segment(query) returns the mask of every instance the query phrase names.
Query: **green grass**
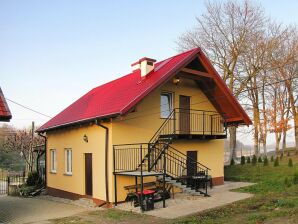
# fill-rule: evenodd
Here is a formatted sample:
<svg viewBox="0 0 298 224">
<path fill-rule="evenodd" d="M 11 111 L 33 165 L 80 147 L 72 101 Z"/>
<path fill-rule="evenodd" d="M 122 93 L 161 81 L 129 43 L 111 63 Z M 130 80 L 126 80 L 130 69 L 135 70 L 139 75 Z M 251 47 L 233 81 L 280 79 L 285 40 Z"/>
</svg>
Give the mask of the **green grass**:
<svg viewBox="0 0 298 224">
<path fill-rule="evenodd" d="M 298 223 L 298 184 L 293 184 L 294 172 L 298 173 L 298 156 L 290 156 L 293 160 L 293 167 L 288 167 L 288 161 L 290 157 L 284 156 L 280 162 L 280 166 L 274 168 L 273 162 L 269 162 L 269 166 L 264 166 L 263 163 L 257 163 L 254 167 L 252 164 L 236 165 L 225 168 L 225 180 L 236 181 L 252 182 L 257 184 L 251 186 L 234 190 L 235 191 L 255 194 L 252 198 L 247 199 L 204 212 L 173 220 L 168 220 L 160 219 L 150 216 L 135 214 L 130 212 L 126 212 L 113 209 L 88 213 L 88 215 L 76 217 L 77 216 L 62 219 L 54 220 L 58 224 L 70 223 L 74 223 L 78 224 L 83 223 L 143 223 L 141 224 L 152 223 L 183 224 L 212 224 L 235 223 L 253 224 L 270 223 Z M 286 176 L 289 183 L 285 184 Z"/>
<path fill-rule="evenodd" d="M 239 222 L 242 223 L 281 223 L 285 222 L 290 223 L 298 223 L 298 185 L 293 184 L 294 173 L 298 171 L 298 156 L 292 156 L 294 167 L 288 167 L 288 161 L 289 157 L 284 157 L 280 162 L 280 166 L 276 167 L 273 166 L 273 162 L 269 162 L 269 166 L 264 166 L 260 162 L 253 166 L 251 164 L 230 166 L 225 168 L 225 180 L 234 181 L 240 181 L 253 182 L 257 184 L 248 187 L 237 189 L 234 191 L 252 193 L 256 196 L 251 198 L 225 206 L 205 212 L 175 220 L 174 223 L 200 223 L 204 224 L 235 223 Z M 287 176 L 290 186 L 284 183 Z"/>
</svg>

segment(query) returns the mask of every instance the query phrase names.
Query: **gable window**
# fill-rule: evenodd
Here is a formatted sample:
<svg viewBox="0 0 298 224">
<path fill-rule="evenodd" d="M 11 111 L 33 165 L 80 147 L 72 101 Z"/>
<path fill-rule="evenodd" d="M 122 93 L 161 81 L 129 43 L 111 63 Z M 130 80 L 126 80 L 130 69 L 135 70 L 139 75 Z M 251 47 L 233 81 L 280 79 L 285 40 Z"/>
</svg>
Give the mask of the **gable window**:
<svg viewBox="0 0 298 224">
<path fill-rule="evenodd" d="M 161 118 L 168 118 L 173 109 L 173 93 L 162 93 L 161 96 L 160 104 L 161 102 L 160 109 L 160 114 Z"/>
<path fill-rule="evenodd" d="M 58 171 L 56 170 L 57 166 L 56 155 L 56 151 L 55 149 L 51 149 L 53 150 L 50 150 L 50 159 L 51 163 L 50 164 L 51 168 L 51 172 L 54 173 L 55 173 Z"/>
<path fill-rule="evenodd" d="M 65 174 L 71 175 L 72 173 L 72 150 L 70 149 L 65 149 Z"/>
</svg>

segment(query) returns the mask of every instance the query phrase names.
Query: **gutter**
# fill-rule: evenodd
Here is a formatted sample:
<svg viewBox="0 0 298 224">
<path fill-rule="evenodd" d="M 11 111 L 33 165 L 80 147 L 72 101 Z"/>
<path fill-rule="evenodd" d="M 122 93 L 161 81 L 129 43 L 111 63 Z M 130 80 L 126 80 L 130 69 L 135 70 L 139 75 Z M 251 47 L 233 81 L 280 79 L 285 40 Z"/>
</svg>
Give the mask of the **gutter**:
<svg viewBox="0 0 298 224">
<path fill-rule="evenodd" d="M 41 134 L 42 133 L 38 133 L 39 136 L 43 138 L 44 138 L 45 142 L 45 187 L 47 187 L 47 137 L 46 136 Z"/>
<path fill-rule="evenodd" d="M 106 203 L 109 203 L 109 190 L 108 173 L 108 161 L 109 145 L 109 131 L 108 127 L 105 126 L 101 124 L 100 123 L 98 120 L 95 120 L 95 124 L 100 127 L 104 129 L 105 129 L 105 147 L 105 180 L 106 196 Z"/>
</svg>

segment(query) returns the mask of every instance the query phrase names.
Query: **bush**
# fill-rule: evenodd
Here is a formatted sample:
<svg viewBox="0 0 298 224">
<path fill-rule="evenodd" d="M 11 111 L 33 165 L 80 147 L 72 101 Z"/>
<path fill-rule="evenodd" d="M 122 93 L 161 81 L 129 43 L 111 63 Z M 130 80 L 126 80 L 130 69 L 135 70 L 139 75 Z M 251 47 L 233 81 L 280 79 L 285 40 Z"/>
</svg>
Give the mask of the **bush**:
<svg viewBox="0 0 298 224">
<path fill-rule="evenodd" d="M 291 158 L 289 158 L 288 165 L 289 167 L 293 167 L 293 162 Z"/>
<path fill-rule="evenodd" d="M 294 173 L 293 182 L 294 184 L 298 184 L 298 173 L 296 173 L 298 172 Z"/>
<path fill-rule="evenodd" d="M 252 165 L 256 165 L 257 161 L 257 159 L 256 155 L 253 155 L 252 161 Z"/>
<path fill-rule="evenodd" d="M 288 157 L 290 157 L 290 151 L 288 151 L 287 154 Z"/>
<path fill-rule="evenodd" d="M 265 165 L 263 166 L 268 166 L 269 164 L 269 162 L 267 156 L 265 156 L 263 164 Z"/>
<path fill-rule="evenodd" d="M 231 167 L 233 165 L 235 165 L 235 162 L 233 157 L 230 162 Z"/>
<path fill-rule="evenodd" d="M 245 156 L 241 156 L 241 165 L 244 165 L 245 163 Z"/>
<path fill-rule="evenodd" d="M 274 163 L 274 167 L 280 166 L 279 165 L 279 159 L 280 158 L 276 157 Z"/>
<path fill-rule="evenodd" d="M 21 196 L 25 196 L 25 197 L 30 195 L 30 194 L 36 190 L 36 187 L 34 186 L 22 185 L 19 190 L 19 195 Z"/>
<path fill-rule="evenodd" d="M 36 186 L 40 184 L 41 182 L 39 176 L 37 172 L 31 172 L 33 173 L 29 173 L 28 176 L 26 183 L 27 186 Z"/>
<path fill-rule="evenodd" d="M 281 153 L 280 156 L 280 160 L 284 159 L 283 158 L 283 153 Z"/>
<path fill-rule="evenodd" d="M 274 162 L 274 158 L 272 154 L 270 161 L 273 162 Z"/>
<path fill-rule="evenodd" d="M 291 186 L 291 182 L 289 180 L 287 176 L 284 180 L 284 184 L 286 187 L 290 187 Z"/>
<path fill-rule="evenodd" d="M 263 162 L 261 156 L 258 158 L 258 163 L 262 163 Z"/>
<path fill-rule="evenodd" d="M 246 164 L 247 163 L 251 163 L 251 159 L 249 155 L 247 158 Z"/>
</svg>

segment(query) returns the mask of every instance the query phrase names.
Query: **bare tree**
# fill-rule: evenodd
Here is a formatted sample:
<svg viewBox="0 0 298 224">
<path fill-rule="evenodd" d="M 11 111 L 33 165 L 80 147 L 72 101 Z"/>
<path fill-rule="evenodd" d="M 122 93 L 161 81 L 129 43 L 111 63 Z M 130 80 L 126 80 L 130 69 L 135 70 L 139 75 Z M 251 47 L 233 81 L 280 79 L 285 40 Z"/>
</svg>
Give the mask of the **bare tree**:
<svg viewBox="0 0 298 224">
<path fill-rule="evenodd" d="M 44 144 L 44 139 L 37 135 L 30 129 L 31 130 L 25 129 L 21 129 L 23 130 L 14 130 L 14 132 L 8 136 L 4 143 L 3 147 L 6 152 L 15 152 L 21 155 L 25 162 L 28 168 L 28 172 L 32 172 L 34 167 L 34 146 Z"/>
<path fill-rule="evenodd" d="M 288 27 L 280 31 L 280 43 L 278 47 L 272 52 L 271 59 L 272 63 L 276 68 L 278 72 L 280 77 L 281 77 L 285 80 L 284 83 L 287 90 L 287 96 L 291 114 L 293 118 L 294 123 L 294 127 L 296 147 L 296 153 L 298 153 L 298 109 L 296 103 L 298 96 L 297 89 L 298 85 L 297 81 L 298 75 L 297 69 L 298 63 L 298 35 L 296 27 Z"/>
<path fill-rule="evenodd" d="M 247 46 L 251 43 L 251 37 L 255 37 L 263 29 L 266 18 L 264 17 L 264 13 L 261 7 L 253 4 L 247 0 L 242 3 L 230 0 L 223 3 L 219 2 L 207 2 L 206 5 L 207 12 L 201 16 L 197 18 L 197 25 L 194 29 L 183 34 L 178 40 L 178 46 L 180 51 L 196 47 L 202 47 L 202 48 L 219 71 L 223 79 L 227 84 L 232 93 L 238 98 L 241 93 L 246 87 L 248 82 L 250 82 L 254 75 L 250 73 L 241 72 L 240 59 L 242 55 L 244 55 L 247 50 Z M 236 127 L 229 127 L 230 141 L 231 156 L 236 157 Z"/>
</svg>

